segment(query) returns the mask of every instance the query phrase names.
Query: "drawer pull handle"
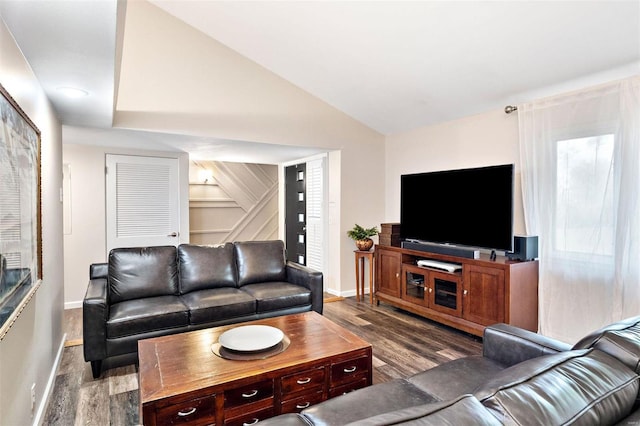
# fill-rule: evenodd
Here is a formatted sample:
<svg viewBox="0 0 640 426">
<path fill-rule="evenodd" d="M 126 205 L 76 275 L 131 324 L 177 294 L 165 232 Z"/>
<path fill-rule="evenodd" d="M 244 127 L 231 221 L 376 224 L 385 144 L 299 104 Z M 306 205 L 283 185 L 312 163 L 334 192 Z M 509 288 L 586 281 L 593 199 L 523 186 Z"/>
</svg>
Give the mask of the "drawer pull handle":
<svg viewBox="0 0 640 426">
<path fill-rule="evenodd" d="M 256 396 L 258 394 L 258 390 L 254 390 L 248 393 L 242 393 L 242 397 L 245 398 L 250 398 Z"/>
<path fill-rule="evenodd" d="M 302 385 L 309 383 L 311 380 L 311 378 L 304 378 L 306 379 L 301 379 L 297 380 L 297 384 Z"/>
<path fill-rule="evenodd" d="M 303 404 L 298 404 L 296 405 L 296 409 L 304 409 L 310 406 L 310 402 L 307 402 Z"/>
<path fill-rule="evenodd" d="M 259 420 L 258 418 L 253 418 L 251 422 L 247 422 L 243 423 L 243 426 L 249 426 L 257 424 Z"/>
<path fill-rule="evenodd" d="M 190 415 L 196 412 L 196 407 L 192 407 L 186 411 L 180 411 L 176 414 L 180 417 L 185 417 Z"/>
<path fill-rule="evenodd" d="M 355 372 L 357 368 L 356 366 L 351 366 L 353 367 L 345 368 L 344 367 L 343 372 L 346 373 L 351 373 Z"/>
</svg>

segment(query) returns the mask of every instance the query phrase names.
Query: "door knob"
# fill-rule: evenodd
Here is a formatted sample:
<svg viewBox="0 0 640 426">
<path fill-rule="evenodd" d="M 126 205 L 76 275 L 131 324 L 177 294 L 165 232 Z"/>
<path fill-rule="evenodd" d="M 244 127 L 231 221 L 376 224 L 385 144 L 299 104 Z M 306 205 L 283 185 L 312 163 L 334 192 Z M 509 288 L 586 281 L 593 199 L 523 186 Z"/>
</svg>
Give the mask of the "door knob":
<svg viewBox="0 0 640 426">
<path fill-rule="evenodd" d="M 179 234 L 177 232 L 173 232 L 173 233 L 166 235 L 169 237 L 177 237 Z"/>
</svg>

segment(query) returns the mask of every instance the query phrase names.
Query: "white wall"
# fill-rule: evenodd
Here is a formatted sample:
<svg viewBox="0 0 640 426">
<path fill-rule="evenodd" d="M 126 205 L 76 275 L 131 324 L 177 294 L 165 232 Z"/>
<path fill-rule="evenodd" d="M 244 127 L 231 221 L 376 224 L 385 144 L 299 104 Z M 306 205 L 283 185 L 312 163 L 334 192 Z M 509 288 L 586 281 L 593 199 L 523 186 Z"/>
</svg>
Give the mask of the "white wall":
<svg viewBox="0 0 640 426">
<path fill-rule="evenodd" d="M 52 389 L 55 369 L 61 355 L 63 340 L 63 271 L 62 204 L 60 200 L 60 189 L 62 185 L 62 145 L 61 127 L 50 104 L 30 67 L 3 21 L 0 21 L 0 82 L 41 131 L 41 146 L 43 273 L 43 282 L 34 297 L 27 305 L 0 344 L 0 423 L 4 425 L 30 425 L 42 412 L 47 394 Z M 35 382 L 36 408 L 32 413 L 30 391 Z"/>
<path fill-rule="evenodd" d="M 64 300 L 66 309 L 81 307 L 88 283 L 90 263 L 105 262 L 107 258 L 106 248 L 105 183 L 105 164 L 106 154 L 160 156 L 180 159 L 180 243 L 189 242 L 188 179 L 189 170 L 188 155 L 181 153 L 175 153 L 108 148 L 97 146 L 73 144 L 63 144 L 63 163 L 70 166 L 71 205 L 64 208 L 70 210 L 71 226 L 70 233 L 64 234 L 64 279 L 65 295 Z"/>
<path fill-rule="evenodd" d="M 400 175 L 412 173 L 513 163 L 515 167 L 514 234 L 525 235 L 522 196 L 520 185 L 520 168 L 517 114 L 506 115 L 503 110 L 493 110 L 485 113 L 389 136 L 386 140 L 386 169 L 385 183 L 386 193 L 385 216 L 387 222 L 400 222 Z M 424 194 L 425 202 L 429 203 L 428 194 Z"/>
<path fill-rule="evenodd" d="M 384 137 L 356 120 L 184 23 L 148 2 L 128 2 L 127 6 L 117 103 L 114 113 L 114 126 L 126 128 L 245 141 L 317 148 L 333 153 L 339 152 L 338 160 L 330 168 L 330 207 L 336 218 L 329 227 L 329 243 L 333 248 L 329 261 L 331 287 L 344 296 L 355 294 L 354 243 L 345 234 L 356 223 L 370 227 L 381 224 L 384 214 Z M 187 79 L 174 77 L 187 74 Z"/>
<path fill-rule="evenodd" d="M 191 161 L 189 175 L 190 243 L 202 245 L 213 245 L 231 241 L 254 240 L 266 240 L 279 238 L 278 169 L 277 165 L 208 161 Z M 212 174 L 206 183 L 201 179 L 203 171 Z"/>
</svg>

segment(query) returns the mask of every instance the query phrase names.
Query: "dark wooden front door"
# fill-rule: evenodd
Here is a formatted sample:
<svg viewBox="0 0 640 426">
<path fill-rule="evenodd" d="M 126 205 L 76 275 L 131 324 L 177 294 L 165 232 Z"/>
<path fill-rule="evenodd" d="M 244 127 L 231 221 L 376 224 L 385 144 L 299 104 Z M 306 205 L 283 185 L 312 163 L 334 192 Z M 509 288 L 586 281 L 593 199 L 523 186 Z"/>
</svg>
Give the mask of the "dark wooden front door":
<svg viewBox="0 0 640 426">
<path fill-rule="evenodd" d="M 285 219 L 286 245 L 287 260 L 306 265 L 306 168 L 306 163 L 285 167 L 285 189 L 286 215 Z"/>
</svg>

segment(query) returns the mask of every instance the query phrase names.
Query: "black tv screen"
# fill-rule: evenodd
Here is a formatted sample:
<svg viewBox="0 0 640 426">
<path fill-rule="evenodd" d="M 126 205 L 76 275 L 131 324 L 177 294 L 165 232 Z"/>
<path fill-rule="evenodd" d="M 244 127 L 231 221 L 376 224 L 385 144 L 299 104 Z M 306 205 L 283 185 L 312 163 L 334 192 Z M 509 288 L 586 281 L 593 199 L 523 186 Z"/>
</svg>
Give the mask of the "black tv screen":
<svg viewBox="0 0 640 426">
<path fill-rule="evenodd" d="M 401 175 L 401 206 L 400 231 L 402 240 L 410 240 L 466 246 L 496 250 L 512 251 L 513 239 L 513 218 L 514 168 L 513 164 L 441 171 Z"/>
</svg>

